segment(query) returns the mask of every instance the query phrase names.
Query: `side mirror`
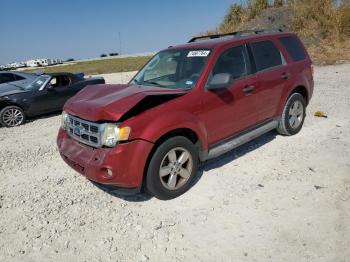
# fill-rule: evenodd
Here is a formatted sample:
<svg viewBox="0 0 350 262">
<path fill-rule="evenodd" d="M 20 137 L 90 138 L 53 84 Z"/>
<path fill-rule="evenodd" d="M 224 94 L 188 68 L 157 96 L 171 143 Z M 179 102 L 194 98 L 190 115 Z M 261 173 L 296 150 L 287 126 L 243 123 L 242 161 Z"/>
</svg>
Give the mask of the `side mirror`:
<svg viewBox="0 0 350 262">
<path fill-rule="evenodd" d="M 226 88 L 232 83 L 232 75 L 228 73 L 218 73 L 220 74 L 215 74 L 209 83 L 207 87 L 208 90 L 214 90 Z"/>
</svg>

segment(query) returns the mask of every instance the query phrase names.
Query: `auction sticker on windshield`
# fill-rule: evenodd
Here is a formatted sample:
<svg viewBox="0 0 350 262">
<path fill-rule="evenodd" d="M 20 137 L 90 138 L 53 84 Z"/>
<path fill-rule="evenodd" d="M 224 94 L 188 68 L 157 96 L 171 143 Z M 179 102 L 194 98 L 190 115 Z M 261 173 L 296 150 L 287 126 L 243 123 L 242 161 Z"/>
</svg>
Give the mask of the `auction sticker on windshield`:
<svg viewBox="0 0 350 262">
<path fill-rule="evenodd" d="M 209 55 L 210 51 L 211 50 L 197 50 L 193 51 L 190 51 L 187 56 L 188 57 L 207 57 Z"/>
</svg>

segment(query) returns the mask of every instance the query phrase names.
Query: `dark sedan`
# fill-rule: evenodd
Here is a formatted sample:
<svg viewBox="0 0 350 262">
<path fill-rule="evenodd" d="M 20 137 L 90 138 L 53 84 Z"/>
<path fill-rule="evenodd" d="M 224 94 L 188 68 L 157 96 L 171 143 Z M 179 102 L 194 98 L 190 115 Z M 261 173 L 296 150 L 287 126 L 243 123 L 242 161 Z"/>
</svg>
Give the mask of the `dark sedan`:
<svg viewBox="0 0 350 262">
<path fill-rule="evenodd" d="M 0 72 L 0 85 L 4 83 L 15 82 L 24 80 L 29 79 L 27 80 L 33 81 L 37 76 L 33 74 L 24 73 L 9 71 L 2 71 L 4 72 Z"/>
<path fill-rule="evenodd" d="M 105 79 L 98 77 L 90 78 L 86 78 L 81 74 L 59 73 L 55 73 L 53 74 L 46 74 L 40 75 L 30 74 L 26 74 L 27 77 L 23 79 L 0 84 L 0 124 L 6 127 L 12 127 L 20 125 L 25 122 L 27 117 L 30 117 L 51 112 L 62 110 L 63 106 L 67 100 L 88 85 L 105 84 Z"/>
</svg>

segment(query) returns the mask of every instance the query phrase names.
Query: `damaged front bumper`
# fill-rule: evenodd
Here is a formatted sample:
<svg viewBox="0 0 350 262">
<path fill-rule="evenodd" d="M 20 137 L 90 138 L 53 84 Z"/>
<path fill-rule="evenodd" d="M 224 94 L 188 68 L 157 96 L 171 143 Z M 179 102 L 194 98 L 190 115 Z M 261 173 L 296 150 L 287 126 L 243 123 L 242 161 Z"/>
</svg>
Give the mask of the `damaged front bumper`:
<svg viewBox="0 0 350 262">
<path fill-rule="evenodd" d="M 141 188 L 144 172 L 148 157 L 152 149 L 153 143 L 142 140 L 135 140 L 120 144 L 113 148 L 94 148 L 80 143 L 70 138 L 66 131 L 61 128 L 58 133 L 57 142 L 58 148 L 61 156 L 66 163 L 75 170 L 90 180 L 102 185 L 110 186 L 138 191 Z"/>
</svg>

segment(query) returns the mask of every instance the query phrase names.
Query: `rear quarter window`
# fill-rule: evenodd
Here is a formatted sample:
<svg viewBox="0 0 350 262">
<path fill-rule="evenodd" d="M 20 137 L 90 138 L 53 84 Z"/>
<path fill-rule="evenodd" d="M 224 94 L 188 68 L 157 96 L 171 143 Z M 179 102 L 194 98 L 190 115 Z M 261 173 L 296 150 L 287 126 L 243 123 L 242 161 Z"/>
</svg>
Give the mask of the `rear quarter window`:
<svg viewBox="0 0 350 262">
<path fill-rule="evenodd" d="M 0 84 L 5 83 L 16 81 L 16 80 L 13 74 L 9 73 L 4 73 L 0 74 Z"/>
<path fill-rule="evenodd" d="M 250 45 L 251 49 L 254 59 L 256 66 L 257 71 L 261 71 L 270 68 L 282 65 L 283 63 L 282 56 L 280 50 L 276 47 L 272 41 L 262 41 L 260 42 L 251 43 Z"/>
<path fill-rule="evenodd" d="M 279 40 L 281 43 L 286 49 L 290 55 L 294 62 L 295 61 L 300 61 L 305 59 L 306 58 L 306 54 L 304 49 L 300 41 L 300 40 L 293 36 L 289 36 L 287 37 L 283 37 L 279 38 Z"/>
<path fill-rule="evenodd" d="M 14 75 L 16 81 L 20 80 L 24 80 L 25 78 L 19 75 L 15 74 Z"/>
</svg>

